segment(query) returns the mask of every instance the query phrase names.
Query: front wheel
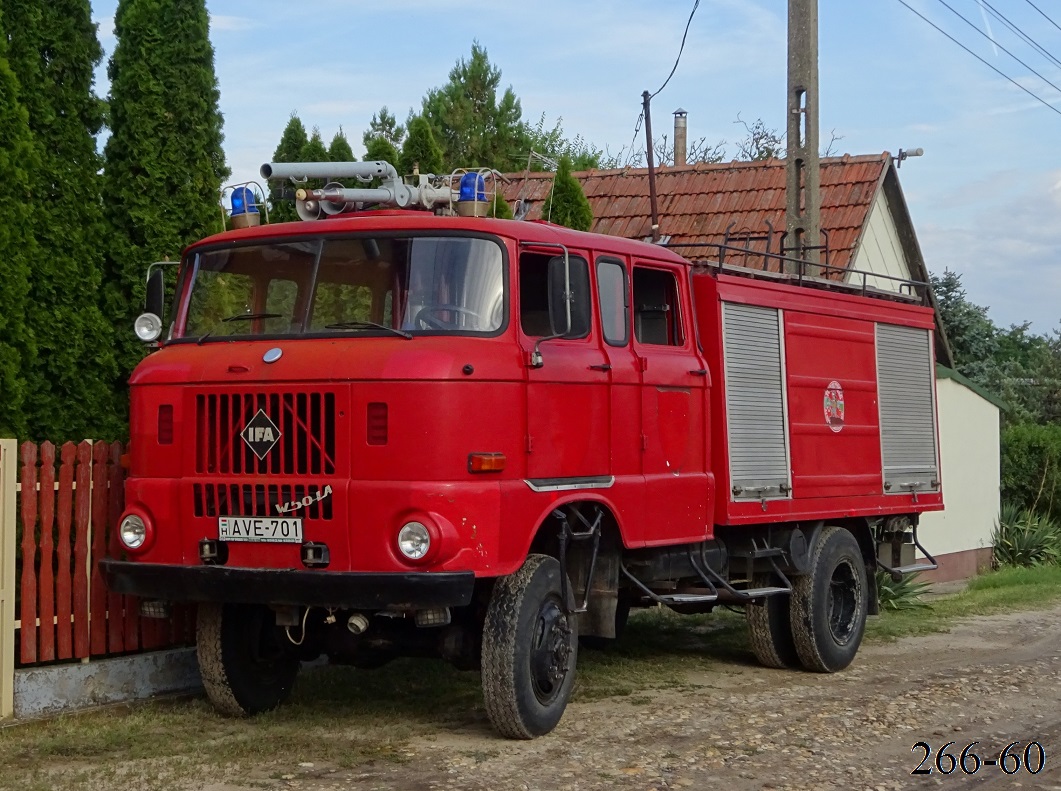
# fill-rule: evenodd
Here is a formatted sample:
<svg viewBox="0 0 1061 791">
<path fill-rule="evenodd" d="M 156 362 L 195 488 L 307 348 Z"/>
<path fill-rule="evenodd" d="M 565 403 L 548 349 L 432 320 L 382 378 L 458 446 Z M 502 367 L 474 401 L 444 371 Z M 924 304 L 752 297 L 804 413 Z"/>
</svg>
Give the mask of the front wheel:
<svg viewBox="0 0 1061 791">
<path fill-rule="evenodd" d="M 800 661 L 805 669 L 817 672 L 836 672 L 846 667 L 853 661 L 863 637 L 868 611 L 868 586 L 866 565 L 855 537 L 847 529 L 831 526 L 823 529 L 814 548 L 808 574 L 794 579 L 791 597 L 791 620 L 793 640 Z"/>
<path fill-rule="evenodd" d="M 482 649 L 482 678 L 484 699 L 488 716 L 496 729 L 507 738 L 529 739 L 549 733 L 558 723 L 567 705 L 574 681 L 578 644 L 577 630 L 574 617 L 568 614 L 572 604 L 561 599 L 561 567 L 556 559 L 543 555 L 531 555 L 516 573 L 496 580 L 485 619 Z"/>
<path fill-rule="evenodd" d="M 266 606 L 208 603 L 198 605 L 197 634 L 197 654 L 204 687 L 210 700 L 217 709 L 230 716 L 249 716 L 276 708 L 290 695 L 299 667 L 299 661 L 293 646 L 287 643 L 276 625 L 274 612 Z"/>
</svg>

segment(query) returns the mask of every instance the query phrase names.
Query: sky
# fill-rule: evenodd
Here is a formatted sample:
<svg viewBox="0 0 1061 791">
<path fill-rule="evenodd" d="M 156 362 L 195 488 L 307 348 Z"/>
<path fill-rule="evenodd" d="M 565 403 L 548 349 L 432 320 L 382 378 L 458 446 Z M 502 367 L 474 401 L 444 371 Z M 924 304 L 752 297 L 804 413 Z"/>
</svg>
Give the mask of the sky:
<svg viewBox="0 0 1061 791">
<path fill-rule="evenodd" d="M 820 129 L 837 153 L 870 154 L 922 147 L 925 155 L 904 161 L 898 173 L 929 270 L 958 272 L 972 302 L 990 307 L 990 317 L 1001 326 L 1030 322 L 1033 332 L 1047 333 L 1061 327 L 1061 92 L 1061 67 L 1015 35 L 989 10 L 993 8 L 1061 62 L 1061 2 L 1046 0 L 905 0 L 986 62 L 978 61 L 896 0 L 819 0 Z M 309 128 L 319 127 L 326 144 L 341 127 L 360 157 L 362 134 L 374 114 L 385 104 L 402 122 L 428 90 L 446 83 L 450 69 L 479 41 L 522 103 L 524 118 L 535 123 L 543 114 L 550 129 L 560 119 L 564 130 L 614 154 L 631 148 L 644 90 L 657 91 L 673 67 L 694 0 L 536 0 L 531 4 L 494 0 L 386 0 L 374 3 L 322 0 L 310 4 L 280 0 L 207 0 L 225 128 L 225 150 L 233 182 L 256 179 L 260 164 L 269 161 L 292 112 Z M 655 135 L 670 131 L 674 109 L 688 111 L 689 138 L 732 144 L 743 136 L 737 118 L 785 127 L 787 1 L 783 0 L 700 0 L 675 75 L 652 103 Z M 118 0 L 90 0 L 107 57 L 114 49 L 113 16 Z M 98 73 L 97 93 L 108 93 L 104 61 Z M 975 24 L 963 22 L 947 5 Z"/>
</svg>

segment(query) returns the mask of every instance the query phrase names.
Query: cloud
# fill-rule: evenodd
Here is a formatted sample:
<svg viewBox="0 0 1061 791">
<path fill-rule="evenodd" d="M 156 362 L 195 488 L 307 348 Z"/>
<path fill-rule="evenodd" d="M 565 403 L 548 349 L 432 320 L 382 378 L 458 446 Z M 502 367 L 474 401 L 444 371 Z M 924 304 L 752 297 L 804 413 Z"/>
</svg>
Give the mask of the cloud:
<svg viewBox="0 0 1061 791">
<path fill-rule="evenodd" d="M 241 32 L 253 29 L 261 26 L 260 22 L 255 18 L 210 13 L 210 24 L 212 32 Z"/>
<path fill-rule="evenodd" d="M 1061 169 L 1041 174 L 1024 174 L 1026 186 L 988 211 L 981 210 L 968 225 L 925 225 L 918 234 L 930 269 L 938 274 L 947 269 L 960 273 L 969 297 L 973 302 L 991 307 L 991 317 L 1002 326 L 1030 321 L 1035 332 L 1045 333 L 1055 329 L 1061 320 L 1061 225 L 1056 219 L 1061 213 Z M 984 184 L 1009 182 L 1014 174 L 1006 173 L 986 180 L 969 191 L 984 189 Z"/>
</svg>

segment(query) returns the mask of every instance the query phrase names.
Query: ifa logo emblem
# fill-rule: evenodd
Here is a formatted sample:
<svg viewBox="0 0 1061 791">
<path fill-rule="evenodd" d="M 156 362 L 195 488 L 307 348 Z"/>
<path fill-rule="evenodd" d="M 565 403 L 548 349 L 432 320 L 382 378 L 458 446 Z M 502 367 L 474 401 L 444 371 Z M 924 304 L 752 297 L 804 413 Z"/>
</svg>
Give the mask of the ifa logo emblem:
<svg viewBox="0 0 1061 791">
<path fill-rule="evenodd" d="M 240 435 L 243 440 L 260 461 L 275 447 L 282 435 L 278 427 L 263 410 L 259 410 L 246 425 Z"/>
</svg>

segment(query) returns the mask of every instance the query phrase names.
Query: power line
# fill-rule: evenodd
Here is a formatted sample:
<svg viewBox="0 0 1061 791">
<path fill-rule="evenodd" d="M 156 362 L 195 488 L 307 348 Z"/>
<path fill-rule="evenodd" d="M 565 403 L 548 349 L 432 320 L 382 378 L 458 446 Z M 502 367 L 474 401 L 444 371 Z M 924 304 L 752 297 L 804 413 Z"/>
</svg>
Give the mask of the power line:
<svg viewBox="0 0 1061 791">
<path fill-rule="evenodd" d="M 941 4 L 981 35 L 1016 61 L 1056 90 L 1061 94 L 1061 88 L 1047 78 L 1011 52 L 1011 51 L 1002 45 L 995 42 L 993 38 L 944 0 L 936 0 Z"/>
<path fill-rule="evenodd" d="M 904 0 L 896 0 L 901 4 L 928 24 L 982 63 L 1002 77 L 1057 114 L 1061 116 L 1061 110 L 1048 102 L 994 66 L 960 42 L 911 6 Z"/>
<path fill-rule="evenodd" d="M 1051 18 L 1044 12 L 1031 0 L 1026 0 L 1032 7 L 1056 28 L 1061 32 L 1061 26 Z"/>
<path fill-rule="evenodd" d="M 687 21 L 683 35 L 679 52 L 673 68 L 661 87 L 649 97 L 654 99 L 666 86 L 675 73 L 684 49 L 688 32 L 693 18 L 700 3 L 700 0 L 695 0 L 692 10 Z"/>
<path fill-rule="evenodd" d="M 640 114 L 636 123 L 626 161 L 624 167 L 629 165 L 632 162 L 634 147 L 644 119 L 644 110 Z"/>
<path fill-rule="evenodd" d="M 991 14 L 1009 28 L 1012 32 L 1018 36 L 1057 66 L 1061 68 L 1061 61 L 1033 39 L 1018 26 L 1012 22 L 986 0 L 980 0 L 981 5 L 987 8 Z"/>
</svg>

